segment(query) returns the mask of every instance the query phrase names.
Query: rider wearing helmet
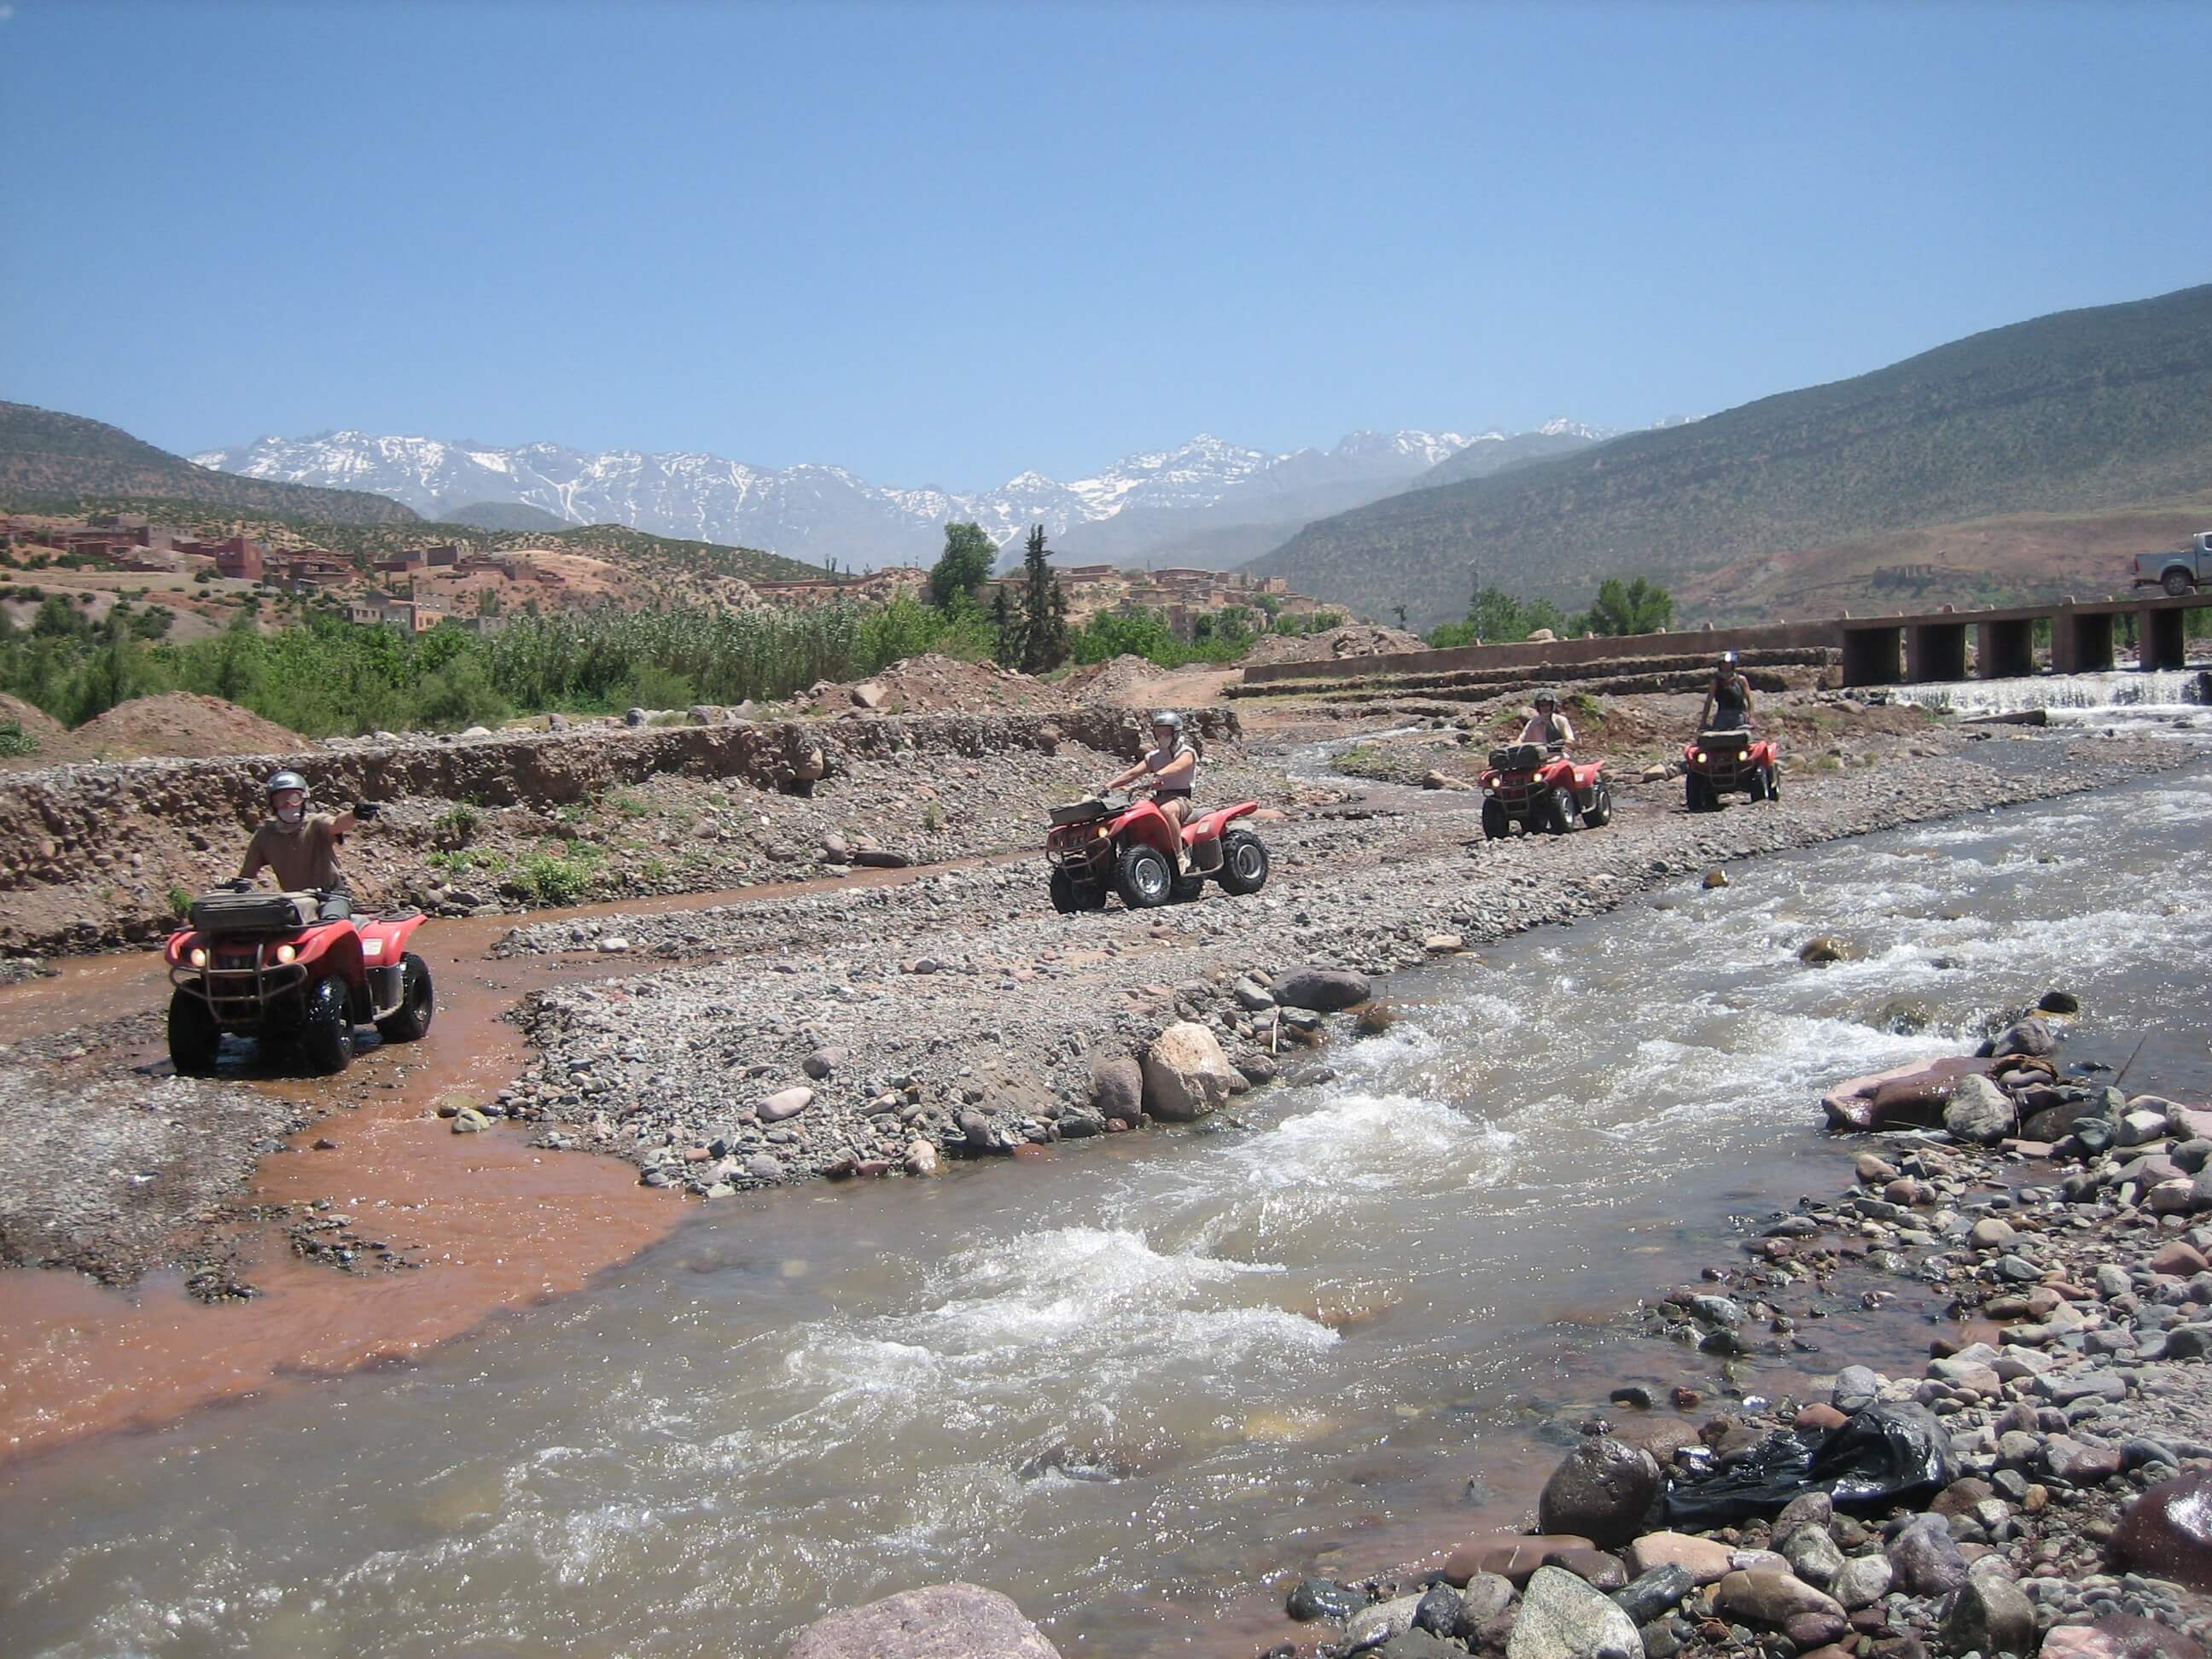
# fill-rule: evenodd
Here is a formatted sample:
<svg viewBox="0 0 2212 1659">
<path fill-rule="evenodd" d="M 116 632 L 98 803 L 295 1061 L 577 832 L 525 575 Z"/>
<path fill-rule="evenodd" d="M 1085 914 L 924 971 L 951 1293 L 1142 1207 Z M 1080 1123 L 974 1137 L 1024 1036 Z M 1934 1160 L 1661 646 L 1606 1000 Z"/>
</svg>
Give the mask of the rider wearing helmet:
<svg viewBox="0 0 2212 1659">
<path fill-rule="evenodd" d="M 1519 741 L 1547 745 L 1557 743 L 1564 748 L 1571 747 L 1577 741 L 1571 724 L 1560 711 L 1558 693 L 1548 687 L 1537 691 L 1534 711 L 1523 727 Z"/>
<path fill-rule="evenodd" d="M 271 775 L 264 787 L 271 816 L 254 832 L 239 872 L 239 880 L 250 882 L 264 866 L 272 872 L 281 890 L 314 891 L 325 896 L 321 913 L 326 918 L 352 914 L 346 879 L 335 858 L 337 845 L 356 826 L 357 816 L 374 810 L 362 807 L 333 815 L 307 811 L 307 782 L 299 773 L 287 769 Z"/>
<path fill-rule="evenodd" d="M 1184 732 L 1182 716 L 1171 710 L 1158 710 L 1150 722 L 1155 747 L 1134 765 L 1109 780 L 1104 787 L 1110 792 L 1148 777 L 1154 781 L 1154 799 L 1162 812 L 1180 828 L 1189 817 L 1199 756 L 1196 740 Z"/>
<path fill-rule="evenodd" d="M 1716 663 L 1714 678 L 1701 709 L 1698 728 L 1700 732 L 1711 730 L 1728 731 L 1749 729 L 1751 723 L 1751 687 L 1741 671 L 1737 652 L 1731 650 L 1723 653 Z"/>
</svg>

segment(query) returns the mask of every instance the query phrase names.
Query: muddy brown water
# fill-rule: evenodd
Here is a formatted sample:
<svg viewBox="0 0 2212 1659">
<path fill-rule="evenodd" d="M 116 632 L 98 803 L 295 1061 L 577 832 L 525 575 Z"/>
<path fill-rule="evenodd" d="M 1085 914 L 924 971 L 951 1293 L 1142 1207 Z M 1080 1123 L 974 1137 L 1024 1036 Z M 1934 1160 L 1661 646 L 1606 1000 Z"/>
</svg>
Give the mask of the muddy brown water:
<svg viewBox="0 0 2212 1659">
<path fill-rule="evenodd" d="M 957 1576 L 1006 1589 L 1070 1652 L 1248 1654 L 1281 1637 L 1280 1575 L 1312 1565 L 1358 1573 L 1418 1560 L 1468 1530 L 1519 1519 L 1567 1437 L 1619 1382 L 1794 1391 L 1847 1361 L 1897 1362 L 1923 1348 L 1937 1311 L 1912 1281 L 1865 1275 L 1803 1310 L 1811 1345 L 1725 1375 L 1721 1362 L 1640 1334 L 1638 1297 L 1743 1260 L 1735 1224 L 1841 1188 L 1861 1145 L 1818 1133 L 1817 1091 L 1841 1076 L 1959 1048 L 1990 1010 L 2063 984 L 2086 1001 L 2066 1056 L 2101 1060 L 2187 1098 L 2208 1092 L 2212 778 L 2203 768 L 2106 792 L 1741 865 L 1727 889 L 1680 888 L 1401 979 L 1389 1036 L 1331 1051 L 1334 1081 L 1267 1091 L 1195 1131 L 1121 1137 L 925 1182 L 810 1188 L 685 1208 L 676 1231 L 559 1297 L 522 1297 L 497 1319 L 396 1363 L 277 1389 L 135 1433 L 94 1435 L 0 1470 L 0 1615 L 15 1650 L 64 1655 L 185 1651 L 769 1654 L 823 1608 Z M 1814 933 L 1851 939 L 1856 958 L 1809 970 L 1794 952 Z M 1899 998 L 1928 1030 L 1879 1029 Z"/>
</svg>

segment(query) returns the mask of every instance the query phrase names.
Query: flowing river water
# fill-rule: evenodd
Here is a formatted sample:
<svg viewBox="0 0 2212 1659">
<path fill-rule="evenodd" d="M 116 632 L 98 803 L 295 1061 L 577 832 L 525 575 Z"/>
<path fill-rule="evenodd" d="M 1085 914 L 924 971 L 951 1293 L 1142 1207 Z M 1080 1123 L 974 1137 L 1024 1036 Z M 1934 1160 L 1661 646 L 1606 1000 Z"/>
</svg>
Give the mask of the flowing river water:
<svg viewBox="0 0 2212 1659">
<path fill-rule="evenodd" d="M 1719 1375 L 1718 1364 L 1638 1335 L 1634 1301 L 1734 1254 L 1728 1221 L 1840 1188 L 1855 1146 L 1820 1133 L 1817 1092 L 1841 1077 L 1962 1048 L 1990 1011 L 2063 985 L 2086 1005 L 2068 1056 L 2099 1058 L 2187 1098 L 2208 1092 L 2212 766 L 2158 780 L 1738 866 L 1725 889 L 1664 889 L 1606 916 L 1399 978 L 1389 1034 L 1333 1052 L 1334 1082 L 1265 1091 L 1200 1132 L 1126 1136 L 932 1181 L 802 1189 L 696 1207 L 676 1232 L 568 1296 L 513 1311 L 415 1358 L 0 1464 L 0 1627 L 10 1654 L 769 1654 L 823 1608 L 956 1577 L 1011 1593 L 1066 1652 L 1248 1654 L 1283 1633 L 1270 1576 L 1319 1561 L 1364 1571 L 1411 1559 L 1476 1527 L 1514 1522 L 1556 1457 L 1555 1433 L 1620 1382 Z M 1745 1380 L 1777 1388 L 1852 1359 L 1895 1358 L 1926 1335 L 1835 1318 L 1792 1375 L 1773 1362 Z M 1812 970 L 1794 952 L 1814 933 L 1850 939 L 1858 958 Z"/>
</svg>

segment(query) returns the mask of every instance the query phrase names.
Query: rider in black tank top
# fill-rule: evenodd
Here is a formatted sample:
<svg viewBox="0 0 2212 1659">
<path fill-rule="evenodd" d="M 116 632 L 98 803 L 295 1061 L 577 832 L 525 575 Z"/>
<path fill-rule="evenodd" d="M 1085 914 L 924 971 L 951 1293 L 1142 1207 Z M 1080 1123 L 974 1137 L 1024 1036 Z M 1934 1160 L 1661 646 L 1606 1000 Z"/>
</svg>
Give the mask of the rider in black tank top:
<svg viewBox="0 0 2212 1659">
<path fill-rule="evenodd" d="M 1749 684 L 1740 671 L 1735 653 L 1728 652 L 1717 665 L 1713 684 L 1707 695 L 1705 712 L 1700 718 L 1699 730 L 1737 730 L 1749 727 L 1751 702 Z"/>
</svg>

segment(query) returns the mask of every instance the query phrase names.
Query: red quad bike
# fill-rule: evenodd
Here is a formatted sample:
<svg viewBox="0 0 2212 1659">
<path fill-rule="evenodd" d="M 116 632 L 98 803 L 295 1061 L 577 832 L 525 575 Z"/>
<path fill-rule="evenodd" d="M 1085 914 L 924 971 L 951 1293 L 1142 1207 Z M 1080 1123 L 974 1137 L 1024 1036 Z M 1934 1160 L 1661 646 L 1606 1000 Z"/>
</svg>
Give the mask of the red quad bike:
<svg viewBox="0 0 2212 1659">
<path fill-rule="evenodd" d="M 1757 738 L 1747 728 L 1706 731 L 1684 746 L 1683 756 L 1686 806 L 1692 813 L 1719 810 L 1723 794 L 1745 793 L 1753 802 L 1779 799 L 1778 755 L 1776 744 L 1770 738 Z"/>
<path fill-rule="evenodd" d="M 1602 763 L 1577 763 L 1567 757 L 1559 744 L 1514 743 L 1492 750 L 1480 781 L 1485 795 L 1481 821 L 1487 839 L 1508 837 L 1516 823 L 1527 835 L 1541 830 L 1564 835 L 1583 824 L 1595 829 L 1609 822 L 1612 805 L 1609 787 L 1603 775 Z"/>
<path fill-rule="evenodd" d="M 1172 852 L 1176 828 L 1149 795 L 1114 796 L 1086 799 L 1053 809 L 1047 845 L 1052 902 L 1061 914 L 1101 909 L 1109 890 L 1117 891 L 1131 909 L 1197 898 L 1209 876 L 1231 895 L 1255 894 L 1265 884 L 1270 869 L 1267 849 L 1252 830 L 1231 823 L 1258 810 L 1256 801 L 1245 800 L 1196 817 L 1181 830 L 1188 872 L 1178 874 Z"/>
<path fill-rule="evenodd" d="M 167 1045 L 177 1073 L 200 1077 L 213 1073 L 222 1033 L 295 1042 L 308 1064 L 325 1075 L 342 1072 L 354 1057 L 356 1024 L 372 1022 L 386 1042 L 418 1041 L 430 1028 L 434 1012 L 433 981 L 425 963 L 405 947 L 425 915 L 412 908 L 380 917 L 322 917 L 323 895 L 256 890 L 250 881 L 234 881 L 204 896 L 191 906 L 188 926 L 169 936 L 164 952 L 173 988 L 167 1017 Z"/>
</svg>

